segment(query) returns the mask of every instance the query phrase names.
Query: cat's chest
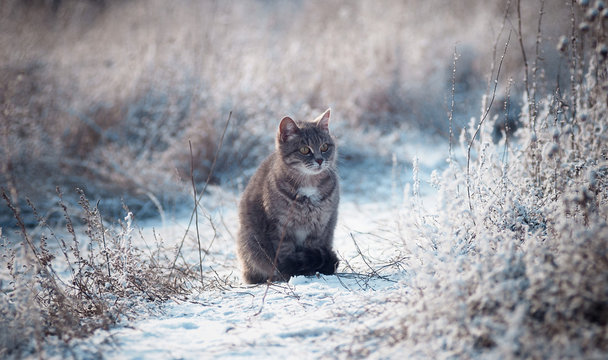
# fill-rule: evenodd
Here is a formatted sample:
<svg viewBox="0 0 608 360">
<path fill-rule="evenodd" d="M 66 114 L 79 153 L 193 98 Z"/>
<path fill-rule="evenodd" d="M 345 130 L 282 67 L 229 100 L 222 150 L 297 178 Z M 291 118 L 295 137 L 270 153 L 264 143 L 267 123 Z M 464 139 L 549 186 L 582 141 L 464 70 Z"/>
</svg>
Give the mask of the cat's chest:
<svg viewBox="0 0 608 360">
<path fill-rule="evenodd" d="M 274 194 L 278 196 L 269 196 L 268 208 L 270 218 L 276 219 L 279 232 L 289 234 L 293 237 L 296 242 L 301 245 L 304 241 L 312 236 L 315 237 L 324 232 L 325 228 L 337 205 L 335 192 L 336 186 L 332 186 L 331 178 L 326 178 L 318 184 L 301 184 L 295 188 L 290 186 L 281 186 L 288 184 L 284 182 L 277 182 Z"/>
<path fill-rule="evenodd" d="M 297 191 L 297 197 L 296 199 L 301 201 L 305 201 L 307 200 L 313 203 L 317 203 L 320 199 L 321 198 L 320 193 L 318 188 L 313 186 L 302 186 L 304 187 L 300 187 Z"/>
<path fill-rule="evenodd" d="M 298 245 L 303 245 L 308 237 L 314 234 L 319 234 L 323 232 L 331 214 L 332 213 L 328 207 L 329 204 L 325 204 L 322 193 L 318 187 L 310 186 L 303 186 L 298 189 L 297 193 L 294 217 L 288 227 L 288 231 L 292 233 Z M 316 235 L 312 237 L 317 238 Z"/>
</svg>

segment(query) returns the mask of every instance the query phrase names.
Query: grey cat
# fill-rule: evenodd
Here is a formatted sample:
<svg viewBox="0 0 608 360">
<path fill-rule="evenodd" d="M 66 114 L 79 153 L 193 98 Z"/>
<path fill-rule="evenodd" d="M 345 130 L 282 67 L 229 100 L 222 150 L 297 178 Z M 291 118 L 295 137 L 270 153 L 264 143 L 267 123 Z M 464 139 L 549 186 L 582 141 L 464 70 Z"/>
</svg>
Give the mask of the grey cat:
<svg viewBox="0 0 608 360">
<path fill-rule="evenodd" d="M 237 242 L 237 254 L 242 267 L 243 280 L 248 283 L 261 283 L 274 280 L 286 281 L 293 275 L 312 275 L 317 272 L 329 275 L 334 274 L 339 261 L 332 248 L 339 203 L 339 184 L 336 167 L 337 151 L 335 142 L 329 131 L 330 110 L 328 109 L 314 121 L 297 123 L 287 116 L 281 120 L 276 138 L 276 151 L 264 160 L 249 182 L 242 196 L 239 206 L 240 227 Z"/>
</svg>

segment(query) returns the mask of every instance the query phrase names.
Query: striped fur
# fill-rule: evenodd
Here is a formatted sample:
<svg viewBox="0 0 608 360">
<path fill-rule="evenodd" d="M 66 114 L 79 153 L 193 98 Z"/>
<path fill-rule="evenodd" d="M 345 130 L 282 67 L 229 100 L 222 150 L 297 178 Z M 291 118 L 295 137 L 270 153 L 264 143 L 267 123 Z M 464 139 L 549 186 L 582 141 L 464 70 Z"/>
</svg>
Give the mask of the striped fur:
<svg viewBox="0 0 608 360">
<path fill-rule="evenodd" d="M 311 275 L 316 273 L 333 274 L 338 264 L 337 256 L 332 249 L 334 231 L 337 219 L 339 198 L 339 184 L 336 167 L 337 151 L 335 142 L 328 130 L 330 111 L 328 110 L 312 122 L 297 123 L 286 117 L 281 121 L 277 135 L 275 152 L 265 159 L 249 182 L 242 196 L 239 206 L 240 227 L 237 242 L 237 253 L 242 269 L 243 280 L 248 283 L 262 283 L 268 281 L 285 281 L 295 275 Z M 304 154 L 299 150 L 303 147 L 308 147 L 310 153 Z"/>
</svg>

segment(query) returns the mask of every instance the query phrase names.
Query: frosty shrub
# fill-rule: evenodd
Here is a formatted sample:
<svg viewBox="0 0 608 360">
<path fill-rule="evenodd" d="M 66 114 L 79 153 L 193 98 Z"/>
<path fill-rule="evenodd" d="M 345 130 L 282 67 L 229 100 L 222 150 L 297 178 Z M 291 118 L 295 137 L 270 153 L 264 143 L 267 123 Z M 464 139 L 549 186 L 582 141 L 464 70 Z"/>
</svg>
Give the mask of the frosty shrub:
<svg viewBox="0 0 608 360">
<path fill-rule="evenodd" d="M 397 323 L 387 317 L 389 335 L 377 339 L 378 343 L 394 346 L 399 355 L 469 358 L 481 355 L 492 358 L 603 358 L 608 350 L 608 134 L 605 129 L 608 124 L 608 82 L 605 19 L 592 14 L 601 13 L 603 1 L 572 4 L 572 32 L 557 40 L 566 78 L 546 79 L 545 87 L 526 83 L 520 118 L 521 126 L 513 136 L 503 136 L 499 144 L 492 140 L 492 122 L 506 121 L 504 115 L 488 120 L 474 139 L 480 119 L 472 119 L 470 127 L 462 132 L 460 139 L 465 157 L 467 146 L 472 145 L 470 168 L 466 166 L 466 158 L 451 155 L 447 169 L 433 179 L 439 190 L 438 213 L 424 211 L 414 197 L 406 199 L 400 218 L 405 234 L 404 244 L 412 256 L 406 267 L 411 274 L 410 281 L 405 280 L 403 293 L 391 301 L 390 318 L 394 313 L 394 302 L 401 302 L 405 312 Z M 482 113 L 486 112 L 490 96 L 483 103 Z M 376 335 L 363 333 L 366 340 Z M 516 100 L 508 99 L 512 107 Z"/>
<path fill-rule="evenodd" d="M 158 205 L 171 211 L 188 196 L 189 180 L 189 139 L 193 145 L 197 183 L 207 179 L 228 112 L 234 114 L 212 181 L 227 186 L 246 179 L 271 148 L 277 123 L 284 114 L 304 119 L 331 105 L 336 115 L 335 130 L 346 138 L 369 132 L 389 137 L 410 129 L 447 133 L 441 118 L 454 39 L 466 39 L 456 85 L 468 95 L 457 107 L 468 98 L 477 101 L 483 70 L 476 59 L 489 51 L 487 24 L 501 16 L 502 7 L 483 1 L 379 1 L 282 2 L 162 1 L 33 1 L 5 0 L 0 7 L 1 22 L 0 75 L 0 181 L 9 191 L 12 201 L 21 209 L 25 223 L 36 224 L 24 198 L 32 198 L 43 213 L 60 213 L 53 203 L 55 185 L 66 189 L 66 202 L 76 203 L 78 199 L 71 195 L 75 187 L 83 188 L 92 199 L 103 199 L 100 205 L 107 216 L 119 217 L 122 200 L 140 217 L 158 215 Z M 0 206 L 0 223 L 14 224 L 10 210 Z M 520 59 L 513 55 L 504 67 L 511 70 L 519 68 Z M 384 149 L 371 143 L 367 145 L 371 157 Z M 454 121 L 461 127 L 467 118 L 458 113 Z M 535 21 L 525 21 L 526 28 L 532 27 Z M 546 7 L 555 13 L 558 6 Z"/>
<path fill-rule="evenodd" d="M 479 118 L 466 125 L 465 108 L 479 104 L 485 68 L 478 63 L 494 39 L 487 30 L 502 18 L 503 6 L 479 0 L 275 2 L 257 1 L 35 1 L 3 0 L 0 5 L 0 185 L 5 188 L 0 214 L 2 250 L 0 296 L 0 356 L 20 357 L 41 350 L 48 341 L 67 343 L 129 317 L 143 305 L 179 296 L 199 274 L 188 266 L 174 267 L 174 249 L 141 250 L 132 244 L 137 232 L 123 202 L 139 217 L 155 215 L 189 200 L 191 160 L 188 143 L 192 142 L 195 183 L 208 179 L 217 152 L 217 167 L 210 181 L 237 188 L 273 147 L 274 129 L 283 114 L 303 119 L 329 106 L 336 110 L 336 134 L 350 142 L 340 147 L 342 156 L 365 172 L 366 162 L 391 158 L 392 146 L 406 130 L 448 133 L 443 114 L 455 41 L 461 53 L 455 78 L 454 130 L 465 126 L 461 139 L 465 152 L 471 143 L 470 167 L 464 157 L 451 153 L 449 167 L 434 179 L 440 193 L 439 213 L 429 213 L 408 198 L 399 219 L 408 255 L 400 266 L 412 274 L 399 297 L 389 299 L 390 310 L 374 309 L 389 324 L 374 341 L 388 341 L 402 353 L 432 357 L 441 348 L 448 356 L 469 357 L 479 353 L 507 357 L 594 356 L 606 350 L 607 277 L 606 190 L 606 11 L 590 0 L 592 8 L 574 8 L 571 33 L 561 21 L 544 21 L 543 30 L 549 34 L 539 47 L 546 59 L 563 57 L 556 63 L 534 63 L 537 52 L 529 52 L 529 82 L 502 88 L 492 110 L 476 136 Z M 509 14 L 520 35 L 535 33 L 538 11 L 532 1 L 523 3 L 521 25 Z M 501 79 L 519 75 L 522 55 L 511 49 L 504 60 Z M 563 14 L 563 3 L 545 1 L 546 17 Z M 216 152 L 230 111 L 233 115 L 225 135 L 225 146 Z M 20 244 L 12 243 L 6 232 L 20 230 Z M 522 47 L 530 49 L 536 38 L 523 36 Z M 56 185 L 66 189 L 65 198 L 57 202 Z M 113 227 L 99 214 L 123 220 Z M 492 98 L 488 94 L 481 103 L 484 114 Z M 396 323 L 393 307 L 405 309 Z M 561 40 L 549 37 L 558 30 L 565 35 Z M 100 201 L 91 205 L 83 194 Z M 77 223 L 86 227 L 86 234 L 79 233 Z M 509 49 L 517 48 L 514 34 Z M 491 134 L 504 128 L 503 137 Z"/>
<path fill-rule="evenodd" d="M 80 197 L 82 220 L 86 226 L 83 235 L 75 229 L 73 219 L 58 190 L 59 206 L 62 210 L 65 226 L 63 230 L 49 226 L 45 218 L 40 216 L 33 204 L 29 203 L 32 212 L 39 222 L 39 235 L 36 239 L 26 227 L 19 213 L 6 192 L 2 192 L 3 199 L 14 213 L 20 231 L 21 243 L 13 244 L 10 239 L 2 236 L 2 281 L 0 285 L 0 303 L 2 334 L 0 338 L 0 356 L 20 358 L 34 352 L 42 355 L 46 345 L 56 343 L 60 349 L 69 350 L 71 340 L 89 335 L 98 329 L 106 329 L 120 321 L 132 318 L 135 314 L 156 309 L 151 305 L 184 295 L 194 273 L 187 267 L 173 265 L 172 250 L 164 248 L 161 241 L 157 240 L 156 248 L 145 251 L 133 245 L 134 237 L 140 236 L 133 223 L 133 214 L 127 210 L 127 216 L 115 226 L 104 224 L 98 208 L 90 204 L 81 190 Z"/>
</svg>

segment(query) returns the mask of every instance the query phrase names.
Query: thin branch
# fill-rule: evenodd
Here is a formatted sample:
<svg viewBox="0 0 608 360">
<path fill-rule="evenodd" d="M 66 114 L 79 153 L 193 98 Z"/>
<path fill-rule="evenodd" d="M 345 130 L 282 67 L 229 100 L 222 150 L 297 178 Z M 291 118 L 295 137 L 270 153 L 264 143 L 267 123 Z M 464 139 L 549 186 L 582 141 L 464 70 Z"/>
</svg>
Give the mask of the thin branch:
<svg viewBox="0 0 608 360">
<path fill-rule="evenodd" d="M 20 213 L 17 208 L 11 201 L 5 189 L 0 187 L 1 197 L 4 199 L 16 220 L 24 240 L 24 247 L 29 247 L 35 259 L 40 271 L 46 276 L 44 277 L 51 281 L 54 290 L 56 290 L 59 296 L 66 298 L 66 296 L 55 280 L 60 279 L 56 274 L 50 265 L 43 263 L 42 258 L 29 236 L 26 229 L 25 223 L 24 223 Z"/>
<path fill-rule="evenodd" d="M 361 258 L 365 264 L 370 270 L 371 272 L 370 274 L 379 278 L 390 281 L 391 280 L 379 274 L 369 263 L 366 258 L 363 254 L 358 244 L 355 239 L 354 235 L 351 232 L 350 235 L 352 239 L 358 253 Z"/>
<path fill-rule="evenodd" d="M 506 167 L 508 162 L 509 138 L 509 134 L 511 129 L 509 123 L 509 115 L 511 103 L 510 98 L 511 90 L 513 82 L 513 78 L 509 78 L 507 85 L 506 94 L 506 98 L 504 102 L 503 108 L 504 112 L 504 123 L 505 141 L 503 154 L 502 161 Z"/>
<path fill-rule="evenodd" d="M 204 283 L 202 261 L 202 251 L 200 239 L 200 235 L 198 221 L 197 192 L 194 177 L 194 163 L 192 149 L 192 144 L 189 139 L 190 158 L 191 162 L 190 174 L 193 191 L 194 208 L 195 216 L 195 223 L 199 257 L 199 265 L 201 286 L 204 287 Z"/>
<path fill-rule="evenodd" d="M 210 181 L 214 171 L 219 153 L 222 147 L 225 135 L 232 116 L 232 111 L 230 111 L 229 115 L 224 127 L 212 164 L 207 178 L 204 187 L 195 203 L 195 207 L 192 211 L 190 218 L 189 223 L 181 241 L 179 247 L 172 264 L 171 269 L 169 276 L 173 274 L 177 260 L 181 253 L 182 248 L 192 223 L 195 215 L 196 208 L 198 207 Z"/>
<path fill-rule="evenodd" d="M 260 307 L 256 313 L 252 316 L 257 316 L 262 313 L 265 303 L 265 301 L 268 291 L 272 282 L 268 281 L 263 295 Z"/>
<path fill-rule="evenodd" d="M 477 136 L 491 109 L 495 99 L 498 81 L 505 56 L 509 45 L 512 32 L 510 30 L 508 38 L 505 44 L 503 53 L 500 59 L 499 65 L 494 82 L 494 86 L 491 99 L 489 104 L 486 109 L 468 145 L 467 152 L 467 171 L 466 175 L 467 191 L 469 208 L 472 213 L 473 209 L 471 198 L 470 187 L 470 167 L 471 149 L 476 137 Z"/>
<path fill-rule="evenodd" d="M 531 96 L 534 106 L 534 124 L 533 128 L 535 129 L 536 121 L 537 110 L 536 105 L 536 98 L 538 83 L 537 75 L 538 71 L 538 62 L 540 58 L 540 46 L 542 42 L 542 27 L 541 29 L 543 14 L 544 16 L 544 8 L 545 2 L 544 0 L 540 0 L 540 4 L 539 17 L 537 27 L 537 32 L 535 48 L 535 56 L 533 64 L 532 75 L 532 90 Z"/>
<path fill-rule="evenodd" d="M 6 202 L 10 210 L 12 211 L 13 215 L 17 221 L 21 233 L 24 240 L 24 247 L 29 247 L 37 261 L 41 269 L 46 267 L 40 260 L 41 256 L 39 255 L 37 250 L 33 244 L 26 230 L 26 227 L 17 208 L 11 201 L 4 188 L 1 188 L 1 196 Z"/>
<path fill-rule="evenodd" d="M 453 119 L 455 103 L 455 94 L 456 72 L 456 68 L 458 57 L 456 46 L 455 45 L 453 55 L 453 64 L 451 84 L 451 100 L 450 111 L 448 116 L 449 122 L 449 161 L 451 165 L 453 158 L 452 142 L 453 144 Z"/>
<path fill-rule="evenodd" d="M 96 209 L 98 213 L 101 228 L 103 247 L 104 245 L 104 252 L 106 256 L 106 262 L 108 274 L 108 277 L 111 277 L 110 262 L 109 255 L 106 244 L 105 235 L 105 231 L 103 223 L 103 219 L 99 210 L 99 204 L 101 200 L 98 200 L 96 204 Z"/>
<path fill-rule="evenodd" d="M 576 84 L 578 84 L 576 76 L 578 69 L 578 58 L 579 60 L 578 49 L 576 31 L 576 19 L 575 15 L 574 6 L 575 0 L 572 0 L 570 5 L 571 19 L 571 34 L 570 47 L 572 54 L 570 58 L 570 74 L 571 98 L 570 102 L 572 118 L 575 123 L 577 120 L 577 97 Z M 574 137 L 574 131 L 572 135 Z"/>
<path fill-rule="evenodd" d="M 534 111 L 535 108 L 531 96 L 529 84 L 529 70 L 527 58 L 523 41 L 521 23 L 521 11 L 520 6 L 521 0 L 517 0 L 517 5 L 518 27 L 518 39 L 520 46 L 521 51 L 524 64 L 524 83 L 527 100 L 528 104 L 528 108 L 529 124 L 534 133 L 535 130 L 535 116 Z"/>
<path fill-rule="evenodd" d="M 210 215 L 206 214 L 202 215 L 206 217 L 210 224 L 214 233 L 213 237 L 211 240 L 207 249 L 203 249 L 204 255 L 202 259 L 203 262 L 208 254 L 209 256 L 210 250 L 214 242 L 217 237 L 217 229 Z"/>
</svg>

